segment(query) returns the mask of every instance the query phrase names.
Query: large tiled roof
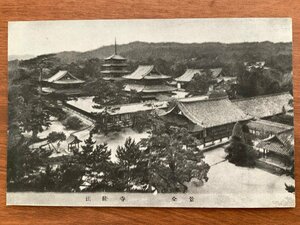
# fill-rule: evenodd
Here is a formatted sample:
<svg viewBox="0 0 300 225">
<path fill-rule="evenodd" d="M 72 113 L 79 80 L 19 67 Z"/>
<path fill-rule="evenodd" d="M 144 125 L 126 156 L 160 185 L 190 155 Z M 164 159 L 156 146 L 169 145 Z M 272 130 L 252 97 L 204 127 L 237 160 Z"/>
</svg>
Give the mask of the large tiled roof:
<svg viewBox="0 0 300 225">
<path fill-rule="evenodd" d="M 209 96 L 207 95 L 203 95 L 199 96 L 195 96 L 189 97 L 179 98 L 178 101 L 181 102 L 193 102 L 201 100 L 205 100 L 209 99 Z"/>
<path fill-rule="evenodd" d="M 283 112 L 283 110 L 288 111 L 293 110 L 293 107 L 288 103 L 294 98 L 288 93 L 276 93 L 278 94 L 267 95 L 241 99 L 231 101 L 233 102 L 233 103 L 247 114 L 253 116 L 257 118 L 261 118 L 273 116 L 279 114 Z"/>
<path fill-rule="evenodd" d="M 203 73 L 204 72 L 200 69 L 187 69 L 184 74 L 179 77 L 178 76 L 175 80 L 179 82 L 189 82 L 193 79 L 196 74 L 202 75 Z"/>
<path fill-rule="evenodd" d="M 281 133 L 285 131 L 292 130 L 293 128 L 294 127 L 285 124 L 274 122 L 266 120 L 255 120 L 251 121 L 247 124 L 250 129 L 255 130 L 263 131 L 269 133 L 276 134 Z"/>
<path fill-rule="evenodd" d="M 284 132 L 282 132 L 276 135 L 281 142 L 285 144 L 293 147 L 294 145 L 294 129 L 289 129 L 291 130 L 288 130 Z"/>
<path fill-rule="evenodd" d="M 272 137 L 272 139 L 266 140 L 264 140 L 258 143 L 256 147 L 258 148 L 262 148 L 267 150 L 273 152 L 283 155 L 288 156 L 289 154 L 288 150 L 285 147 L 276 137 Z"/>
<path fill-rule="evenodd" d="M 263 140 L 256 145 L 257 148 L 262 148 L 272 152 L 274 152 L 282 155 L 289 156 L 292 151 L 294 151 L 294 134 L 293 130 L 289 130 L 289 131 L 284 132 L 267 139 Z"/>
<path fill-rule="evenodd" d="M 203 130 L 203 128 L 187 119 L 186 117 L 177 115 L 170 113 L 166 113 L 165 111 L 161 110 L 162 112 L 159 116 L 165 121 L 171 124 L 175 124 L 178 126 L 182 127 L 182 126 L 186 127 L 189 131 L 190 132 L 198 132 Z"/>
<path fill-rule="evenodd" d="M 131 103 L 127 104 L 117 105 L 110 106 L 107 112 L 111 115 L 127 114 L 142 111 L 148 111 L 156 109 L 162 109 L 167 108 L 168 104 L 169 103 L 165 101 L 161 101 L 159 102 Z M 93 97 L 80 97 L 75 100 L 71 100 L 67 101 L 67 104 L 82 110 L 88 113 L 100 113 L 104 111 L 104 108 L 95 108 L 95 104 L 96 105 L 93 101 Z"/>
<path fill-rule="evenodd" d="M 204 75 L 205 73 L 205 69 L 187 69 L 184 74 L 179 77 L 178 76 L 175 80 L 179 82 L 189 82 L 193 79 L 196 74 L 200 75 Z M 222 68 L 213 68 L 208 70 L 212 71 L 211 72 L 211 76 L 214 78 L 218 78 L 222 71 Z"/>
<path fill-rule="evenodd" d="M 122 76 L 125 78 L 130 80 L 134 80 L 151 79 L 153 80 L 158 79 L 169 79 L 170 77 L 171 76 L 167 76 L 160 73 L 155 69 L 153 65 L 140 65 L 134 72 L 128 75 Z"/>
<path fill-rule="evenodd" d="M 60 71 L 56 73 L 56 74 L 49 78 L 44 81 L 46 81 L 52 83 L 63 84 L 80 83 L 84 83 L 84 81 L 79 79 L 70 73 L 71 72 L 65 71 Z"/>
<path fill-rule="evenodd" d="M 60 71 L 58 72 L 54 75 L 46 80 L 49 82 L 54 82 L 60 79 L 65 76 L 68 72 L 66 71 Z"/>
<path fill-rule="evenodd" d="M 114 106 L 109 109 L 108 113 L 111 115 L 127 114 L 139 112 L 144 111 L 149 111 L 157 109 L 163 109 L 167 107 L 168 103 L 164 101 L 163 102 L 159 102 L 143 103 L 134 103 L 119 105 Z"/>
<path fill-rule="evenodd" d="M 251 119 L 252 117 L 248 116 L 241 110 L 233 104 L 231 102 L 228 98 L 215 98 L 217 99 L 212 99 L 196 101 L 192 102 L 177 102 L 178 107 L 183 114 L 185 116 L 191 121 L 196 124 L 204 128 L 207 128 L 236 122 L 238 121 L 242 121 Z"/>
</svg>

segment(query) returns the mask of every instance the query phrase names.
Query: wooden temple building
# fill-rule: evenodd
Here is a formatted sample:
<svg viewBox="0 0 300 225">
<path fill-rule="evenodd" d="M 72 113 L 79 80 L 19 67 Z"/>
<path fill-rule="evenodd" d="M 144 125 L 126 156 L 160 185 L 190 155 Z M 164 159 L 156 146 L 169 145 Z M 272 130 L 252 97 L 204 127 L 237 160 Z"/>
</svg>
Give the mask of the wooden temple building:
<svg viewBox="0 0 300 225">
<path fill-rule="evenodd" d="M 176 104 L 172 109 L 165 113 L 160 116 L 168 122 L 175 124 L 173 125 L 184 126 L 199 139 L 204 145 L 208 142 L 213 142 L 217 140 L 222 140 L 222 138 L 228 138 L 232 135 L 232 130 L 236 122 L 241 121 L 247 121 L 253 118 L 247 115 L 227 98 L 223 97 L 221 98 L 216 98 L 203 100 L 189 101 L 182 101 L 178 100 Z"/>
<path fill-rule="evenodd" d="M 253 120 L 248 123 L 247 124 L 250 133 L 251 133 L 254 138 L 263 139 L 271 137 L 282 133 L 287 132 L 294 129 L 293 126 L 292 126 L 285 124 L 271 121 L 267 120 L 259 119 L 257 120 Z"/>
<path fill-rule="evenodd" d="M 260 153 L 261 157 L 259 160 L 269 167 L 272 167 L 278 170 L 288 171 L 292 168 L 294 151 L 294 133 L 293 129 L 292 129 L 270 137 L 263 140 L 259 142 L 256 146 Z"/>
<path fill-rule="evenodd" d="M 127 59 L 117 54 L 117 45 L 115 41 L 115 43 L 114 54 L 104 59 L 104 64 L 102 65 L 102 69 L 101 73 L 103 77 L 103 79 L 111 81 L 119 81 L 124 79 L 121 77 L 130 73 L 127 68 L 128 67 L 127 60 Z"/>
<path fill-rule="evenodd" d="M 88 117 L 96 123 L 100 125 L 102 131 L 111 131 L 126 127 L 132 127 L 135 121 L 136 116 L 141 113 L 146 112 L 150 113 L 154 110 L 162 110 L 168 108 L 168 102 L 164 101 L 159 101 L 136 103 L 132 103 L 119 105 L 115 105 L 104 108 L 98 108 L 92 107 L 96 104 L 93 101 L 93 97 L 82 97 L 75 100 L 70 100 L 64 103 L 66 107 L 67 107 L 85 117 Z M 85 106 L 84 109 L 82 107 L 83 101 Z M 103 116 L 99 116 L 100 113 Z"/>
<path fill-rule="evenodd" d="M 153 65 L 140 65 L 134 72 L 128 75 L 122 76 L 125 80 L 126 84 L 124 90 L 128 92 L 133 91 L 137 91 L 135 92 L 141 93 L 143 100 L 152 100 L 154 99 L 161 100 L 172 95 L 172 93 L 176 88 L 168 85 L 167 83 L 171 78 L 170 76 L 164 75 L 159 72 Z"/>
<path fill-rule="evenodd" d="M 274 94 L 257 96 L 248 98 L 244 98 L 231 101 L 234 103 L 232 104 L 234 104 L 248 115 L 258 119 L 262 119 L 263 118 L 267 119 L 277 115 L 281 115 L 293 112 L 293 97 L 290 93 L 286 92 L 282 93 L 278 93 Z"/>
<path fill-rule="evenodd" d="M 163 109 L 167 108 L 167 102 L 150 102 L 146 103 L 134 103 L 119 105 L 120 106 L 117 105 L 107 109 L 101 118 L 100 122 L 98 118 L 98 124 L 100 124 L 100 127 L 102 131 L 112 131 L 120 129 L 120 128 L 131 127 L 136 123 L 136 116 L 142 113 L 150 113 L 154 111 L 155 110 Z"/>
<path fill-rule="evenodd" d="M 182 89 L 181 88 L 185 89 L 188 84 L 197 76 L 203 76 L 207 74 L 205 73 L 210 73 L 211 77 L 216 81 L 219 82 L 224 79 L 222 78 L 227 76 L 226 75 L 223 70 L 222 68 L 212 68 L 210 69 L 188 69 L 180 76 L 175 79 L 177 86 L 178 89 Z M 230 78 L 228 76 L 228 78 L 226 81 Z"/>
<path fill-rule="evenodd" d="M 45 93 L 49 93 L 64 94 L 68 96 L 80 95 L 81 94 L 80 87 L 82 85 L 86 82 L 80 79 L 79 79 L 73 75 L 69 72 L 64 70 L 61 70 L 51 77 L 47 79 L 42 80 L 42 91 Z"/>
</svg>

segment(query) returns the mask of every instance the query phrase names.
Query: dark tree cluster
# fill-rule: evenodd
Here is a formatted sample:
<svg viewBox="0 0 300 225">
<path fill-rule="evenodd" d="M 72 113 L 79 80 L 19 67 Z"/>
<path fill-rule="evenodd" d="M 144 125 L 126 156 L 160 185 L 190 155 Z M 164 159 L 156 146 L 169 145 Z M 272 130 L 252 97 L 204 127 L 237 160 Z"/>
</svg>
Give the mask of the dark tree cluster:
<svg viewBox="0 0 300 225">
<path fill-rule="evenodd" d="M 251 167 L 255 167 L 255 162 L 258 157 L 258 156 L 254 149 L 253 148 L 253 144 L 251 140 L 249 130 L 247 126 L 247 125 L 237 122 L 234 126 L 229 146 L 226 147 L 225 151 L 227 154 L 226 159 L 237 166 Z"/>
<path fill-rule="evenodd" d="M 78 117 L 74 116 L 69 116 L 71 117 L 68 117 L 62 122 L 64 126 L 68 129 L 74 130 L 78 130 L 78 129 L 82 128 L 83 124 L 82 122 Z"/>
<path fill-rule="evenodd" d="M 287 91 L 292 92 L 292 77 L 291 73 L 284 74 L 280 71 L 273 68 L 268 68 L 266 69 L 263 68 L 259 69 L 255 69 L 252 71 L 248 71 L 244 70 L 237 76 L 238 82 L 237 88 L 238 94 L 244 97 L 248 97 L 260 95 L 270 94 Z"/>
<path fill-rule="evenodd" d="M 193 95 L 202 95 L 207 93 L 209 89 L 210 85 L 214 84 L 213 77 L 212 79 L 211 71 L 207 69 L 201 74 L 196 74 L 192 80 L 188 85 L 186 88 L 186 91 Z"/>
<path fill-rule="evenodd" d="M 198 143 L 196 139 L 189 134 L 185 128 L 173 127 L 163 123 L 159 118 L 153 116 L 152 121 L 152 130 L 150 136 L 138 143 L 129 137 L 125 142 L 123 146 L 119 146 L 116 151 L 117 162 L 111 162 L 111 152 L 106 143 L 100 144 L 96 144 L 91 135 L 85 141 L 79 150 L 75 150 L 72 156 L 62 157 L 54 160 L 48 156 L 52 153 L 44 150 L 33 151 L 28 148 L 28 143 L 10 149 L 8 164 L 8 191 L 30 191 L 79 192 L 86 191 L 95 192 L 99 191 L 116 192 L 124 191 L 129 192 L 151 192 L 155 191 L 164 193 L 171 192 L 187 192 L 187 183 L 196 178 L 202 184 L 208 180 L 207 173 L 209 169 L 209 165 L 205 163 L 203 154 L 197 147 Z M 63 134 L 57 133 L 53 133 L 48 137 L 50 141 L 60 140 L 64 138 Z"/>
</svg>

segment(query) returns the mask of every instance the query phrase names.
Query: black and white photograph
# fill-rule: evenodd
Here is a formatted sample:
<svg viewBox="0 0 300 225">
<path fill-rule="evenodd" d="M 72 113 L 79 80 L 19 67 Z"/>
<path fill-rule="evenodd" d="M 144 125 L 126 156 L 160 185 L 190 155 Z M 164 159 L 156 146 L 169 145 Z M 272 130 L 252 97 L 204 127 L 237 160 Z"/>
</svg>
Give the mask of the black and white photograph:
<svg viewBox="0 0 300 225">
<path fill-rule="evenodd" d="M 13 21 L 8 23 L 8 109 L 7 186 L 7 205 L 57 206 L 134 207 L 252 208 L 295 207 L 293 78 L 292 57 L 292 20 L 288 18 L 205 18 L 199 19 L 130 19 L 98 20 Z"/>
</svg>

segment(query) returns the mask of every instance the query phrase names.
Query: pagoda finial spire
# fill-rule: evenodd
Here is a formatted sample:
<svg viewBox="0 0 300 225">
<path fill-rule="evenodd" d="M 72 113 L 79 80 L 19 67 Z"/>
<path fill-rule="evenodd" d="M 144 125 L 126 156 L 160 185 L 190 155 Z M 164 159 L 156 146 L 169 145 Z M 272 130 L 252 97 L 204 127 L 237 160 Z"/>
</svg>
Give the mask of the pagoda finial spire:
<svg viewBox="0 0 300 225">
<path fill-rule="evenodd" d="M 115 55 L 117 55 L 117 49 L 116 36 L 115 39 Z"/>
</svg>

